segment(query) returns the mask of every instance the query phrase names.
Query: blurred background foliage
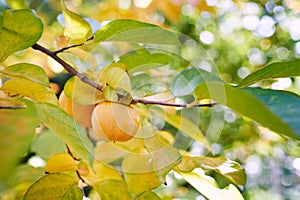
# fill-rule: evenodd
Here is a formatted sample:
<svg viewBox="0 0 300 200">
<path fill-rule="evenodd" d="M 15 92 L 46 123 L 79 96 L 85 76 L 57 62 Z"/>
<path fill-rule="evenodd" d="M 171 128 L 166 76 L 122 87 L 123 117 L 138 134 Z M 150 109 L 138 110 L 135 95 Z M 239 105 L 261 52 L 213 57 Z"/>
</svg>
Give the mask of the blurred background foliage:
<svg viewBox="0 0 300 200">
<path fill-rule="evenodd" d="M 199 43 L 206 53 L 202 55 L 196 54 L 187 50 L 186 55 L 191 56 L 196 60 L 197 66 L 208 71 L 214 70 L 216 66 L 222 79 L 227 82 L 236 84 L 243 78 L 268 63 L 276 61 L 287 61 L 300 57 L 300 0 L 294 0 L 145 0 L 70 0 L 65 2 L 69 9 L 87 18 L 94 28 L 99 28 L 109 20 L 121 18 L 134 19 L 156 24 L 183 33 L 191 38 L 189 46 L 193 46 L 195 42 Z M 242 164 L 247 174 L 247 183 L 245 188 L 241 188 L 245 199 L 252 200 L 291 200 L 300 199 L 300 144 L 288 138 L 284 138 L 258 125 L 246 118 L 242 118 L 223 106 L 217 106 L 211 109 L 200 109 L 199 127 L 207 134 L 209 127 L 217 127 L 218 119 L 209 123 L 212 115 L 217 116 L 225 122 L 222 131 L 217 134 L 209 134 L 208 138 L 213 145 L 215 155 L 225 156 Z M 52 49 L 57 49 L 64 45 L 63 31 L 60 0 L 25 0 L 26 4 L 37 12 L 44 22 L 45 28 L 41 43 Z M 26 60 L 44 67 L 48 74 L 54 88 L 59 92 L 63 83 L 69 76 L 63 73 L 62 68 L 43 55 L 34 56 L 33 51 L 29 49 L 9 57 L 2 65 L 5 66 Z M 205 199 L 175 173 L 170 173 L 167 178 L 168 187 L 162 186 L 155 190 L 166 199 Z M 280 78 L 276 80 L 262 82 L 256 85 L 266 88 L 288 90 L 300 94 L 300 78 Z M 189 149 L 192 155 L 202 155 L 203 148 L 200 144 L 182 135 L 176 144 L 178 148 L 187 144 L 191 145 Z M 105 65 L 113 60 L 112 56 L 99 51 L 97 59 L 98 64 Z M 23 5 L 11 5 L 11 1 L 0 0 L 0 10 L 7 9 L 8 5 L 16 8 Z M 185 116 L 192 117 L 195 112 L 192 108 Z M 215 176 L 221 186 L 227 183 Z M 33 175 L 38 173 L 38 168 L 32 170 Z M 26 179 L 27 176 L 17 175 Z M 202 59 L 196 59 L 201 55 Z"/>
</svg>

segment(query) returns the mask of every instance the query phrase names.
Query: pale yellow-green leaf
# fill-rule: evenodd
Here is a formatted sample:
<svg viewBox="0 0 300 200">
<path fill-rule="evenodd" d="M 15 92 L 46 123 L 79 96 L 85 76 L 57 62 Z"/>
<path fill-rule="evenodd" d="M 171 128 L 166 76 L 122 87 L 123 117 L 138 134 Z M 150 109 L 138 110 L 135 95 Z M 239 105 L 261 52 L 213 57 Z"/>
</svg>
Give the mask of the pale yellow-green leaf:
<svg viewBox="0 0 300 200">
<path fill-rule="evenodd" d="M 118 170 L 111 166 L 98 161 L 95 161 L 93 166 L 93 170 L 89 169 L 87 170 L 89 171 L 88 175 L 82 175 L 89 183 L 93 185 L 94 183 L 106 180 L 123 180 L 121 175 Z"/>
<path fill-rule="evenodd" d="M 108 141 L 108 142 L 99 143 L 95 148 L 95 158 L 96 160 L 101 162 L 108 163 L 112 162 L 123 157 L 129 153 L 129 151 L 119 147 L 115 144 L 112 142 Z"/>
<path fill-rule="evenodd" d="M 131 84 L 130 79 L 128 75 L 125 70 L 122 69 L 118 67 L 113 67 L 107 71 L 106 78 L 106 83 L 111 87 L 115 89 L 119 89 L 124 90 L 130 93 L 131 91 Z"/>
<path fill-rule="evenodd" d="M 103 94 L 105 98 L 105 100 L 114 102 L 117 101 L 118 101 L 118 96 L 117 91 L 112 88 L 113 87 L 107 86 L 105 88 L 104 86 L 103 93 Z"/>
<path fill-rule="evenodd" d="M 82 17 L 75 13 L 74 13 L 67 9 L 67 7 L 65 5 L 64 0 L 61 0 L 61 2 L 64 18 L 66 25 L 66 27 L 64 31 L 64 35 L 70 39 L 70 43 L 75 44 L 79 44 L 84 42 L 92 36 L 92 31 L 91 27 L 88 22 L 83 19 Z"/>
<path fill-rule="evenodd" d="M 46 175 L 42 177 L 29 187 L 24 197 L 24 200 L 39 200 L 43 199 L 60 200 L 82 200 L 83 197 L 82 192 L 77 186 L 78 182 L 77 178 L 74 177 L 76 176 L 71 176 L 66 174 L 60 173 L 55 173 L 47 175 Z"/>
<path fill-rule="evenodd" d="M 205 170 L 212 170 L 222 175 L 227 178 L 235 184 L 242 186 L 244 186 L 246 182 L 246 176 L 245 172 L 241 166 L 236 162 L 230 160 L 223 157 L 217 157 L 197 156 L 191 157 L 187 156 L 183 156 L 181 162 L 178 166 L 179 169 L 186 172 L 191 171 L 196 168 L 201 168 Z"/>
<path fill-rule="evenodd" d="M 9 66 L 2 70 L 0 72 L 1 73 L 8 77 L 13 78 L 18 77 L 26 79 L 39 84 L 44 85 L 48 87 L 50 86 L 48 77 L 44 69 L 43 69 L 39 66 L 27 63 L 20 63 L 18 64 L 17 64 Z"/>
<path fill-rule="evenodd" d="M 137 195 L 138 195 L 144 192 L 149 191 L 161 185 L 163 183 L 162 182 L 157 175 L 157 174 L 153 168 L 151 160 L 152 160 L 149 153 L 148 154 L 145 150 L 141 150 L 127 155 L 123 160 L 122 165 L 122 170 L 124 174 L 126 182 L 130 191 L 131 192 Z"/>
<path fill-rule="evenodd" d="M 116 67 L 121 69 L 126 70 L 126 65 L 125 65 L 122 63 L 113 63 L 109 65 L 104 67 L 104 68 L 101 69 L 99 78 L 100 84 L 104 86 L 105 84 L 106 86 L 106 78 L 107 72 L 111 69 Z"/>
<path fill-rule="evenodd" d="M 104 101 L 104 96 L 102 92 L 91 86 L 81 81 L 78 77 L 74 76 L 67 81 L 64 87 L 64 91 L 66 96 L 69 98 L 71 98 L 75 101 L 81 104 L 85 105 L 89 105 L 101 102 L 102 101 Z"/>
<path fill-rule="evenodd" d="M 62 172 L 69 171 L 76 171 L 77 169 L 77 165 L 76 167 L 75 161 L 70 155 L 70 154 L 65 153 L 63 154 L 56 154 L 51 157 L 50 158 L 47 163 L 45 167 L 45 172 L 50 173 Z"/>
<path fill-rule="evenodd" d="M 97 183 L 93 185 L 93 187 L 99 194 L 101 198 L 101 200 L 133 200 L 133 199 L 128 190 L 127 186 L 125 182 L 120 180 L 103 180 L 105 181 L 97 182 Z"/>
<path fill-rule="evenodd" d="M 230 184 L 227 188 L 221 189 L 218 186 L 214 179 L 210 177 L 205 175 L 203 170 L 198 169 L 191 172 L 185 172 L 177 171 L 184 179 L 209 200 L 221 200 L 219 199 L 226 200 L 244 200 L 244 199 L 239 191 L 235 186 Z"/>
<path fill-rule="evenodd" d="M 39 102 L 45 102 L 57 105 L 58 101 L 56 96 L 53 91 L 52 92 L 50 88 L 40 84 L 31 81 L 26 79 L 20 78 L 15 78 L 17 79 L 12 79 L 4 83 L 2 87 L 1 86 L 1 90 L 8 93 L 12 96 L 16 95 L 25 96 L 33 99 Z"/>
<path fill-rule="evenodd" d="M 167 123 L 168 123 L 174 127 L 181 131 L 193 139 L 203 144 L 207 149 L 211 149 L 211 148 L 208 142 L 202 132 L 197 125 L 192 122 L 188 119 L 178 115 L 168 115 L 166 119 Z"/>
</svg>

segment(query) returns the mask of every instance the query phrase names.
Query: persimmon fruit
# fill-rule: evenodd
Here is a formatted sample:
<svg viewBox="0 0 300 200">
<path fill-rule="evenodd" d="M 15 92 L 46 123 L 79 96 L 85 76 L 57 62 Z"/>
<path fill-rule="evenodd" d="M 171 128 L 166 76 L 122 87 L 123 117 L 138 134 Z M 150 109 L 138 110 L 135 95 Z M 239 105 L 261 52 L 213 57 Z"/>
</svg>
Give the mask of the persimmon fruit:
<svg viewBox="0 0 300 200">
<path fill-rule="evenodd" d="M 97 105 L 94 110 L 92 116 L 92 128 L 95 135 L 100 139 L 107 139 L 111 141 L 115 141 L 124 142 L 129 140 L 134 137 L 137 132 L 139 125 L 139 115 L 137 111 L 132 107 L 118 103 L 106 102 L 102 102 Z"/>
<path fill-rule="evenodd" d="M 60 95 L 59 100 L 59 106 L 65 111 L 72 117 L 80 124 L 85 128 L 91 126 L 91 118 L 93 110 L 96 107 L 93 105 L 85 105 L 78 103 L 71 98 L 68 98 L 63 91 Z"/>
</svg>

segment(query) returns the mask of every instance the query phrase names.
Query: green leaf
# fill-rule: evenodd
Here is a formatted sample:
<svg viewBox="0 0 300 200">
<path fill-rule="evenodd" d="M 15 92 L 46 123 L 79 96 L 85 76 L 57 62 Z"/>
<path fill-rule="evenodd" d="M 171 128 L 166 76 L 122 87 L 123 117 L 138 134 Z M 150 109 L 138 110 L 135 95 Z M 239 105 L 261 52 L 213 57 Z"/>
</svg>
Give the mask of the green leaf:
<svg viewBox="0 0 300 200">
<path fill-rule="evenodd" d="M 83 127 L 71 117 L 67 113 L 57 106 L 51 104 L 45 103 L 35 103 L 38 113 L 40 119 L 43 124 L 48 127 L 51 131 L 59 136 L 71 149 L 77 155 L 84 161 L 91 166 L 93 162 L 94 156 L 94 150 L 93 145 L 87 136 Z"/>
<path fill-rule="evenodd" d="M 148 51 L 144 50 L 138 50 L 122 56 L 121 56 L 117 63 L 121 63 L 126 65 L 126 68 L 129 73 L 133 73 L 135 72 L 147 70 L 163 66 L 168 64 L 175 69 L 181 69 L 186 67 L 189 63 L 189 62 L 183 59 L 179 56 L 175 54 L 169 53 L 149 53 Z"/>
<path fill-rule="evenodd" d="M 224 176 L 234 183 L 235 184 L 240 186 L 244 186 L 246 182 L 246 175 L 242 167 L 236 162 L 230 160 L 223 157 L 209 157 L 199 156 L 193 157 L 183 156 L 182 159 L 181 163 L 177 166 L 179 170 L 187 172 L 191 171 L 196 168 L 201 168 L 204 170 L 212 170 Z"/>
<path fill-rule="evenodd" d="M 280 134 L 282 134 L 296 138 L 295 133 L 289 125 L 288 123 L 287 123 L 272 111 L 271 107 L 266 104 L 261 100 L 257 97 L 248 91 L 243 89 L 236 88 L 231 85 L 213 82 L 203 84 L 196 88 L 195 91 L 196 97 L 201 98 L 208 98 L 212 99 L 216 102 L 227 106 L 233 110 L 241 114 L 254 120 L 264 126 Z M 277 102 L 275 107 L 283 110 L 287 110 L 287 104 L 288 102 L 290 107 L 292 101 L 296 101 L 298 105 L 299 99 L 295 96 L 289 95 L 283 97 L 289 99 L 289 101 L 278 104 Z M 286 114 L 289 118 L 290 123 L 299 123 L 299 118 L 297 117 Z M 281 98 L 278 95 L 274 97 L 268 97 L 267 99 Z M 299 136 L 299 129 L 295 130 Z M 266 91 L 266 90 L 261 89 L 261 92 Z M 284 93 L 281 94 L 284 95 Z"/>
<path fill-rule="evenodd" d="M 79 15 L 68 10 L 64 3 L 64 0 L 61 0 L 62 9 L 64 17 L 65 23 L 66 23 L 66 27 L 64 31 L 64 35 L 70 39 L 70 43 L 78 44 L 83 43 L 92 36 L 92 29 L 89 23 L 86 21 L 80 16 Z"/>
<path fill-rule="evenodd" d="M 37 42 L 41 36 L 43 31 L 43 24 L 39 17 L 35 13 L 34 11 L 27 9 L 21 10 L 7 10 L 3 12 L 2 16 L 0 15 L 0 63 L 4 61 L 8 56 L 16 52 L 27 48 L 31 46 Z"/>
<path fill-rule="evenodd" d="M 161 200 L 161 199 L 158 195 L 153 192 L 146 192 L 138 196 L 135 200 Z"/>
<path fill-rule="evenodd" d="M 204 135 L 197 125 L 188 119 L 178 115 L 168 115 L 166 121 L 168 123 L 174 127 L 181 131 L 193 139 L 203 144 L 207 149 L 211 149 L 210 145 L 209 144 Z"/>
<path fill-rule="evenodd" d="M 31 81 L 45 86 L 50 87 L 49 80 L 47 75 L 44 70 L 40 67 L 39 66 L 27 63 L 21 63 L 13 65 L 12 65 L 0 71 L 0 73 L 1 73 L 8 77 L 13 78 L 18 77 L 26 79 Z"/>
<path fill-rule="evenodd" d="M 23 9 L 27 9 L 28 7 L 25 2 L 24 0 L 6 0 L 6 2 L 10 9 L 11 8 L 13 10 Z"/>
<path fill-rule="evenodd" d="M 300 76 L 300 59 L 296 59 L 298 60 L 294 60 L 286 62 L 278 62 L 272 63 L 253 73 L 244 78 L 239 84 L 239 87 L 244 87 L 255 83 L 261 81 L 276 78 L 291 77 L 296 76 Z"/>
<path fill-rule="evenodd" d="M 234 185 L 230 184 L 227 188 L 221 189 L 219 189 L 216 182 L 210 177 L 205 175 L 203 170 L 199 170 L 191 172 L 182 172 L 177 170 L 176 172 L 177 172 L 189 183 L 198 191 L 208 199 L 211 200 L 221 200 L 219 199 L 226 200 L 244 200 L 244 199 L 239 191 Z"/>
<path fill-rule="evenodd" d="M 52 133 L 49 129 L 45 129 L 44 131 L 37 135 L 37 136 L 32 142 L 31 147 L 31 151 L 35 153 L 39 156 L 45 160 L 48 160 L 51 156 L 52 155 L 58 153 L 64 153 L 67 151 L 66 148 L 65 144 L 56 134 Z M 47 148 L 44 147 L 47 146 Z"/>
<path fill-rule="evenodd" d="M 126 184 L 124 181 L 116 180 L 105 180 L 94 184 L 93 187 L 99 194 L 101 198 L 101 200 L 110 200 L 114 199 L 119 200 L 133 200 L 133 199 L 129 192 Z"/>
<path fill-rule="evenodd" d="M 94 42 L 115 41 L 120 41 L 136 43 L 148 43 L 159 44 L 176 45 L 180 44 L 177 36 L 173 33 L 167 30 L 155 25 L 138 21 L 126 19 L 118 19 L 112 21 L 105 26 L 98 30 L 95 34 Z"/>
<path fill-rule="evenodd" d="M 11 174 L 19 161 L 20 157 L 26 155 L 27 151 L 30 146 L 31 141 L 34 136 L 35 132 L 35 128 L 39 126 L 37 115 L 35 109 L 31 106 L 27 106 L 27 108 L 11 109 L 0 109 L 0 138 L 1 136 L 0 145 L 0 155 L 1 159 L 0 172 L 0 185 L 3 185 Z"/>
<path fill-rule="evenodd" d="M 45 86 L 38 83 L 36 83 L 27 79 L 20 78 L 17 78 L 6 81 L 1 88 L 1 90 L 10 94 L 11 96 L 18 95 L 29 97 L 39 102 L 46 102 L 58 105 L 58 101 L 56 96 L 52 90 L 48 87 Z"/>
<path fill-rule="evenodd" d="M 184 96 L 192 93 L 196 87 L 200 84 L 205 82 L 212 81 L 222 82 L 220 78 L 213 74 L 204 70 L 193 67 L 193 68 L 186 69 L 182 71 L 173 78 L 171 84 L 170 88 L 174 95 L 177 96 Z"/>
<path fill-rule="evenodd" d="M 76 200 L 82 200 L 83 197 L 82 192 L 77 186 L 78 182 L 76 178 L 72 176 L 66 174 L 60 173 L 56 173 L 52 174 L 46 175 L 42 177 L 29 187 L 24 197 L 24 200 L 38 200 L 42 199 L 61 200 L 67 200 L 71 199 Z"/>
<path fill-rule="evenodd" d="M 273 90 L 269 89 L 253 88 L 245 88 L 246 91 L 251 93 L 252 94 L 264 103 L 275 115 L 279 116 L 284 123 L 288 125 L 291 130 L 298 136 L 298 140 L 300 137 L 300 111 L 298 108 L 300 104 L 300 97 L 297 95 L 293 93 L 286 91 Z M 286 133 L 289 133 L 282 132 L 283 134 L 290 135 Z"/>
</svg>

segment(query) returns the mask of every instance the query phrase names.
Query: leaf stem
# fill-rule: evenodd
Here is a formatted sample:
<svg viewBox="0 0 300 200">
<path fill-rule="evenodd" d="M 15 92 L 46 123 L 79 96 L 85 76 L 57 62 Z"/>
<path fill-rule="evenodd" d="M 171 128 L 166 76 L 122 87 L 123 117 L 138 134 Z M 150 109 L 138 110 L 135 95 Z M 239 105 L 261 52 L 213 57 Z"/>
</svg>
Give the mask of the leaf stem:
<svg viewBox="0 0 300 200">
<path fill-rule="evenodd" d="M 66 144 L 65 143 L 67 150 L 68 153 L 75 161 L 79 161 L 79 159 L 74 156 L 71 151 L 68 145 Z M 85 183 L 85 181 L 81 176 L 78 170 L 76 170 L 76 173 L 79 179 L 84 183 Z"/>
<path fill-rule="evenodd" d="M 69 49 L 85 45 L 85 43 L 87 42 L 94 39 L 94 37 L 89 38 L 87 41 L 86 39 L 86 42 L 78 44 L 73 45 L 69 46 L 63 48 L 53 52 L 55 55 L 56 55 Z"/>
<path fill-rule="evenodd" d="M 134 103 L 150 104 L 157 105 L 173 107 L 177 107 L 188 108 L 189 106 L 189 104 L 180 104 L 172 103 L 161 101 L 155 101 L 143 99 L 135 99 L 131 102 Z M 218 104 L 216 103 L 209 103 L 205 104 L 195 104 L 190 107 L 212 107 Z"/>
</svg>

